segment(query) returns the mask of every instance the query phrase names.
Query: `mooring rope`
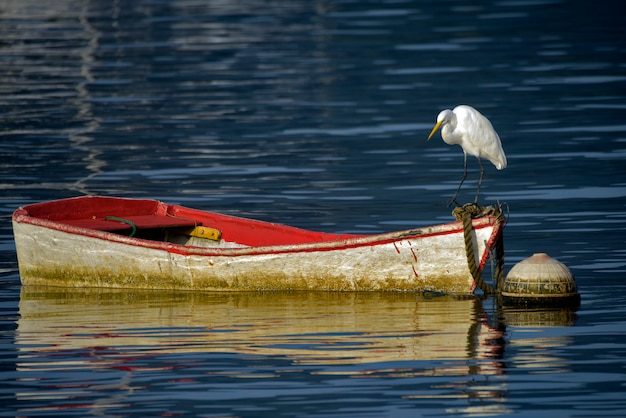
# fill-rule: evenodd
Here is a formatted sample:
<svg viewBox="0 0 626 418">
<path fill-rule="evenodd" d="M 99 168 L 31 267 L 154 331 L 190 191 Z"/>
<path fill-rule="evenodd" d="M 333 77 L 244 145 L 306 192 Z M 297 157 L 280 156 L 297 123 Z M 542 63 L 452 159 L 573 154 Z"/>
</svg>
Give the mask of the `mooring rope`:
<svg viewBox="0 0 626 418">
<path fill-rule="evenodd" d="M 492 207 L 483 207 L 470 203 L 454 209 L 452 213 L 456 220 L 463 223 L 465 251 L 469 269 L 475 283 L 485 294 L 495 294 L 500 291 L 501 286 L 504 280 L 504 259 L 503 236 L 500 234 L 495 244 L 495 250 L 496 266 L 494 274 L 496 285 L 495 289 L 483 280 L 481 273 L 476 263 L 473 238 L 472 232 L 473 228 L 472 219 L 490 215 L 495 215 L 499 221 L 504 221 L 504 216 L 500 206 Z"/>
</svg>

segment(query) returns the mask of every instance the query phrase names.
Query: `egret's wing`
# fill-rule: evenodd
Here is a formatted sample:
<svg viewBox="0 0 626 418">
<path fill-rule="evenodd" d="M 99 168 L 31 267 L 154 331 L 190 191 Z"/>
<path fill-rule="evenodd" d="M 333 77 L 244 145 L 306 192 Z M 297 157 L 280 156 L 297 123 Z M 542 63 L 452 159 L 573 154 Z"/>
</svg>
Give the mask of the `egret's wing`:
<svg viewBox="0 0 626 418">
<path fill-rule="evenodd" d="M 459 106 L 453 110 L 457 117 L 457 129 L 462 129 L 463 139 L 464 137 L 463 146 L 467 153 L 478 157 L 487 159 L 493 163 L 498 169 L 502 169 L 506 167 L 507 161 L 498 135 L 489 120 L 476 110 L 468 106 Z"/>
</svg>

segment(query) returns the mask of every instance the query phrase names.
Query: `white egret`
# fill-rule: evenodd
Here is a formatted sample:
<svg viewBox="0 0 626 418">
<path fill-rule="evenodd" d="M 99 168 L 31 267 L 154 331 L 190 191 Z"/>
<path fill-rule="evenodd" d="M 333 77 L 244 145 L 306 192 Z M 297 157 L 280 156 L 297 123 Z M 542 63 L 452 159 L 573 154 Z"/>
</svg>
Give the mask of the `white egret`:
<svg viewBox="0 0 626 418">
<path fill-rule="evenodd" d="M 457 144 L 462 147 L 464 154 L 464 171 L 462 179 L 451 202 L 459 204 L 456 199 L 461 187 L 467 176 L 467 154 L 477 157 L 480 168 L 480 176 L 476 195 L 474 203 L 477 203 L 484 172 L 481 158 L 485 158 L 492 162 L 499 171 L 507 167 L 507 160 L 498 135 L 489 120 L 473 107 L 465 105 L 459 105 L 452 110 L 448 109 L 441 111 L 438 115 L 436 124 L 428 136 L 428 141 L 440 127 L 441 135 L 444 142 L 451 145 Z"/>
</svg>

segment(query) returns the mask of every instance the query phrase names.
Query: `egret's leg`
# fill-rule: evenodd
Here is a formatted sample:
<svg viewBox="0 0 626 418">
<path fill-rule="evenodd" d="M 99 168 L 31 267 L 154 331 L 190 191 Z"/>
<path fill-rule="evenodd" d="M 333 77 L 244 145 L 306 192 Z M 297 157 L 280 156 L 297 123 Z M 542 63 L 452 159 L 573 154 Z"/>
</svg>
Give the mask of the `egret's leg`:
<svg viewBox="0 0 626 418">
<path fill-rule="evenodd" d="M 480 169 L 480 175 L 478 184 L 477 191 L 474 203 L 477 204 L 480 190 L 483 178 L 484 173 L 484 169 L 480 159 L 481 158 L 477 157 Z"/>
<path fill-rule="evenodd" d="M 457 197 L 462 185 L 464 182 L 467 176 L 467 155 L 464 151 L 464 171 L 463 176 L 459 185 L 453 197 L 450 202 L 450 204 L 455 203 L 458 205 Z"/>
</svg>

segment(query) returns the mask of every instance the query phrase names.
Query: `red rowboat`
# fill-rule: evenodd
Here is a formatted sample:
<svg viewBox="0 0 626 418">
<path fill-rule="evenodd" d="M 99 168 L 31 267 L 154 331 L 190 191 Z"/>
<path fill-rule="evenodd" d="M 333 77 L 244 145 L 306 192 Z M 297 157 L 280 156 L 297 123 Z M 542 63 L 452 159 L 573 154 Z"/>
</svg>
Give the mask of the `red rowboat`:
<svg viewBox="0 0 626 418">
<path fill-rule="evenodd" d="M 367 235 L 326 233 L 166 204 L 155 200 L 87 196 L 26 205 L 13 213 L 13 226 L 22 284 L 82 287 L 138 288 L 230 291 L 260 290 L 399 291 L 431 291 L 447 293 L 471 293 L 476 287 L 466 259 L 463 224 L 459 222 L 387 233 Z M 476 265 L 481 272 L 503 231 L 504 219 L 488 211 L 472 220 Z"/>
</svg>

